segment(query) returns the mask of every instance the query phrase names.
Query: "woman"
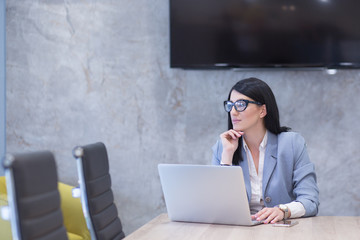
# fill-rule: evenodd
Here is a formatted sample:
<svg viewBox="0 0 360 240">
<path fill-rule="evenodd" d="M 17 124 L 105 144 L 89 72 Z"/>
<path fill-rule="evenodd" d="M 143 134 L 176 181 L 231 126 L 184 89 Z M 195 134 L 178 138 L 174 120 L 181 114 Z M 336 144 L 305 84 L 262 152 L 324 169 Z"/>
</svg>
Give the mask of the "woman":
<svg viewBox="0 0 360 240">
<path fill-rule="evenodd" d="M 223 102 L 225 110 L 228 114 L 228 130 L 220 135 L 220 140 L 213 146 L 213 164 L 226 166 L 237 165 L 242 166 L 246 187 L 252 218 L 265 223 L 274 223 L 283 219 L 313 216 L 317 215 L 319 202 L 318 196 L 319 192 L 316 181 L 316 176 L 313 163 L 311 163 L 307 153 L 305 141 L 300 134 L 293 132 L 288 132 L 289 128 L 280 126 L 279 115 L 275 98 L 271 89 L 265 82 L 255 78 L 249 78 L 240 81 L 233 86 L 229 94 L 228 101 Z"/>
</svg>

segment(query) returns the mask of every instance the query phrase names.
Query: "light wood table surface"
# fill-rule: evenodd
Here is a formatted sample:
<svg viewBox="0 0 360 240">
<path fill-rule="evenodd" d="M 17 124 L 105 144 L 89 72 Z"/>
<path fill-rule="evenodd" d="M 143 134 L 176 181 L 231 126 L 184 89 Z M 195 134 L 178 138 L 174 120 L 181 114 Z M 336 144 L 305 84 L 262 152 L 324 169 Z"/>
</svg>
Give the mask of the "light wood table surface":
<svg viewBox="0 0 360 240">
<path fill-rule="evenodd" d="M 163 240 L 167 239 L 176 240 L 192 240 L 196 239 L 211 240 L 237 240 L 241 239 L 262 240 L 348 240 L 360 240 L 360 217 L 324 216 L 294 219 L 300 223 L 292 227 L 274 227 L 270 224 L 264 224 L 250 227 L 246 226 L 237 226 L 195 223 L 173 222 L 169 220 L 167 214 L 161 214 L 125 238 L 125 240 Z"/>
</svg>

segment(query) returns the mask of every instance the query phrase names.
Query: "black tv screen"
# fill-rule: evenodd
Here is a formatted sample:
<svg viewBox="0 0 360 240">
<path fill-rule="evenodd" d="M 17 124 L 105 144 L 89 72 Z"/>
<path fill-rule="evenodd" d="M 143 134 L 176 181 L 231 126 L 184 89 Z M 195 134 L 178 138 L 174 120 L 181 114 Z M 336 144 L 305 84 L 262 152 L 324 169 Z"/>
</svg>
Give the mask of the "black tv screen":
<svg viewBox="0 0 360 240">
<path fill-rule="evenodd" d="M 360 0 L 170 0 L 170 65 L 174 68 L 190 68 L 194 69 L 215 68 L 310 68 L 314 67 L 325 68 L 360 68 Z"/>
</svg>

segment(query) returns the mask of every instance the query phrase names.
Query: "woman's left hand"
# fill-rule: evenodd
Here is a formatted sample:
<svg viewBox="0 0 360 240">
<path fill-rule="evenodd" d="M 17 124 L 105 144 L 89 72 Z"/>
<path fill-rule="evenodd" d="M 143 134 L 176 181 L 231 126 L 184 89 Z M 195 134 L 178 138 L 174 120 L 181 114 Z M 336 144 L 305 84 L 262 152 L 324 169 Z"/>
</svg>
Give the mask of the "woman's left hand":
<svg viewBox="0 0 360 240">
<path fill-rule="evenodd" d="M 264 224 L 273 223 L 275 223 L 283 219 L 284 217 L 284 212 L 277 207 L 272 207 L 274 208 L 264 208 L 254 215 L 251 217 L 257 221 L 263 221 Z"/>
</svg>

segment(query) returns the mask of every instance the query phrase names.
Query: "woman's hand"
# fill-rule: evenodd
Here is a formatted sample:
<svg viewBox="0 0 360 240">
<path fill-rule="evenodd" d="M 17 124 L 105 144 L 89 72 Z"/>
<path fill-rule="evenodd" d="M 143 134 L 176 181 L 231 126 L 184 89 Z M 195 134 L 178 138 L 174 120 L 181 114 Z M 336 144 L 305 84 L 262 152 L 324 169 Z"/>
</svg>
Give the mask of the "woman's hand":
<svg viewBox="0 0 360 240">
<path fill-rule="evenodd" d="M 284 217 L 284 215 L 285 213 L 277 207 L 272 207 L 274 208 L 264 208 L 254 215 L 252 217 L 254 220 L 259 221 L 263 221 L 264 224 L 271 223 L 275 223 L 282 220 Z M 290 212 L 289 213 L 290 215 Z"/>
<path fill-rule="evenodd" d="M 240 131 L 236 131 L 232 129 L 229 130 L 221 134 L 220 135 L 221 143 L 222 141 L 223 150 L 221 162 L 227 164 L 231 165 L 232 161 L 232 158 L 234 153 L 238 147 L 238 143 L 239 139 L 244 133 Z"/>
</svg>

